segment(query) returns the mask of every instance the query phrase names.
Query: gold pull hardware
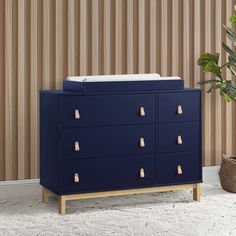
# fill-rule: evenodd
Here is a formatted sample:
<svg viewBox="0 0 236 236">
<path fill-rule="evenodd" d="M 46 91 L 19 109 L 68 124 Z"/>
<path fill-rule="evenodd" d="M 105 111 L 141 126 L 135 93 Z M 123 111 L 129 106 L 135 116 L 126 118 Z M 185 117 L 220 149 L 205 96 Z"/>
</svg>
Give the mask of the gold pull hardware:
<svg viewBox="0 0 236 236">
<path fill-rule="evenodd" d="M 80 119 L 80 113 L 78 109 L 76 109 L 75 112 L 75 119 Z"/>
<path fill-rule="evenodd" d="M 179 105 L 177 109 L 177 114 L 181 115 L 182 113 L 183 115 L 183 110 L 181 105 Z"/>
<path fill-rule="evenodd" d="M 141 168 L 140 171 L 140 178 L 144 178 L 145 177 L 145 173 L 143 168 Z"/>
<path fill-rule="evenodd" d="M 79 151 L 80 150 L 80 146 L 78 141 L 76 141 L 75 144 L 75 151 Z"/>
<path fill-rule="evenodd" d="M 141 107 L 140 110 L 140 116 L 145 116 L 145 112 L 144 107 Z"/>
<path fill-rule="evenodd" d="M 74 182 L 77 183 L 79 182 L 79 177 L 78 173 L 75 173 L 74 176 Z"/>
<path fill-rule="evenodd" d="M 177 143 L 180 145 L 184 144 L 183 143 L 182 138 L 180 135 L 177 137 Z"/>
<path fill-rule="evenodd" d="M 181 165 L 178 165 L 177 168 L 177 173 L 178 175 L 182 175 L 183 172 L 182 169 Z"/>
<path fill-rule="evenodd" d="M 145 145 L 144 138 L 140 138 L 140 147 L 145 147 Z"/>
</svg>

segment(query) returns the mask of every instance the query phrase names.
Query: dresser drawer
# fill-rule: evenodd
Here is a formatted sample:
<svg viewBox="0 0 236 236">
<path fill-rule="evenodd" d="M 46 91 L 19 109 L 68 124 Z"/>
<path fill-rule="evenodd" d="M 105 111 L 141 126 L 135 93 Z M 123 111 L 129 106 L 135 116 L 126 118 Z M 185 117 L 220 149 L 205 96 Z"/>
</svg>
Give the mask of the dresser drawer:
<svg viewBox="0 0 236 236">
<path fill-rule="evenodd" d="M 159 124 L 157 130 L 158 134 L 157 141 L 157 150 L 159 153 L 166 152 L 171 152 L 190 151 L 194 151 L 199 150 L 200 146 L 200 124 L 197 122 L 187 122 L 183 123 L 167 123 Z"/>
<path fill-rule="evenodd" d="M 62 130 L 62 144 L 61 146 L 63 158 L 67 159 L 91 157 L 117 156 L 122 155 L 137 155 L 149 153 L 155 153 L 155 124 L 146 124 L 144 125 L 114 126 L 110 127 L 96 127 L 65 129 Z"/>
<path fill-rule="evenodd" d="M 199 121 L 200 119 L 200 95 L 201 95 L 199 91 L 195 92 L 184 92 L 164 93 L 160 93 L 159 96 L 159 100 L 158 104 L 159 109 L 158 116 L 159 122 L 171 122 L 192 121 Z"/>
<path fill-rule="evenodd" d="M 62 189 L 63 193 L 74 193 L 82 191 L 94 191 L 116 189 L 151 185 L 155 184 L 155 155 L 144 155 L 146 156 L 130 157 L 105 158 L 99 159 L 95 159 L 67 160 L 62 162 Z"/>
<path fill-rule="evenodd" d="M 105 125 L 128 124 L 155 123 L 155 94 L 140 94 L 126 95 L 122 95 L 107 95 L 85 96 L 65 96 L 62 98 L 63 120 L 63 127 L 72 127 L 95 126 Z"/>
<path fill-rule="evenodd" d="M 156 163 L 157 167 L 157 184 L 166 184 L 185 183 L 189 182 L 200 181 L 202 180 L 201 173 L 201 161 L 199 152 L 187 152 L 183 153 L 174 153 L 158 154 Z"/>
</svg>

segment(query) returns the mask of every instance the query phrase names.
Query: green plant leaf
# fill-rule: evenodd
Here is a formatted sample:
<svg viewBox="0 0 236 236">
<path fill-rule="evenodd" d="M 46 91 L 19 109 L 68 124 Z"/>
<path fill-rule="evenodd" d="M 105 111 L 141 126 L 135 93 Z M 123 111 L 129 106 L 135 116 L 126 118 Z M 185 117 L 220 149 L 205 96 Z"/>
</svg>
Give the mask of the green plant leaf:
<svg viewBox="0 0 236 236">
<path fill-rule="evenodd" d="M 236 76 L 236 72 L 230 67 L 232 66 L 227 65 L 227 67 L 230 71 L 233 76 Z"/>
<path fill-rule="evenodd" d="M 226 84 L 225 89 L 227 93 L 230 97 L 231 99 L 235 99 L 236 97 L 236 84 L 233 82 L 235 81 L 229 80 L 225 82 L 227 83 Z"/>
<path fill-rule="evenodd" d="M 226 52 L 230 54 L 234 61 L 235 60 L 236 62 L 236 53 L 231 49 L 223 42 L 222 43 L 222 47 L 224 48 Z"/>
<path fill-rule="evenodd" d="M 229 19 L 232 24 L 236 23 L 236 14 L 233 14 Z"/>
<path fill-rule="evenodd" d="M 211 54 L 213 53 L 204 53 L 206 54 L 202 54 L 199 58 L 197 62 L 198 64 L 199 65 L 204 66 L 208 64 L 211 60 L 212 61 L 216 64 L 218 64 L 219 60 L 219 53 Z"/>
<path fill-rule="evenodd" d="M 236 40 L 231 34 L 227 34 L 228 39 L 232 42 L 235 47 L 236 45 Z"/>
<path fill-rule="evenodd" d="M 220 94 L 224 99 L 227 103 L 231 101 L 233 100 L 230 98 L 225 90 L 225 88 L 220 88 Z"/>
<path fill-rule="evenodd" d="M 235 58 L 230 55 L 228 57 L 228 61 L 230 61 L 226 64 L 230 66 L 235 66 L 236 65 L 236 61 Z"/>
<path fill-rule="evenodd" d="M 214 61 L 210 61 L 209 63 L 205 65 L 204 70 L 204 72 L 210 72 L 216 74 L 217 76 L 221 75 L 221 70 L 220 66 L 217 65 Z"/>
<path fill-rule="evenodd" d="M 225 25 L 223 25 L 223 27 L 226 31 L 226 33 L 232 35 L 233 36 L 236 32 L 235 30 L 230 27 L 229 27 Z"/>
<path fill-rule="evenodd" d="M 231 80 L 230 83 L 232 87 L 236 90 L 236 83 L 235 82 Z"/>
<path fill-rule="evenodd" d="M 230 80 L 226 80 L 221 84 L 220 89 L 220 95 L 224 98 L 226 102 L 229 102 L 236 99 L 236 85 L 234 81 Z"/>
</svg>

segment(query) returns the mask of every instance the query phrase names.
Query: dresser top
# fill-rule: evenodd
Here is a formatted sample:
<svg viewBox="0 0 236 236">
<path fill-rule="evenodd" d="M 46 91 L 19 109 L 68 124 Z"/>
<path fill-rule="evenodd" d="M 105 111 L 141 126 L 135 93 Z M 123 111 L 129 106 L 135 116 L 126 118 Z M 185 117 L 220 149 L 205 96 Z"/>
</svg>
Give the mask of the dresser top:
<svg viewBox="0 0 236 236">
<path fill-rule="evenodd" d="M 102 75 L 78 76 L 68 76 L 66 80 L 69 81 L 79 82 L 92 83 L 109 82 L 107 83 L 114 82 L 124 82 L 131 81 L 135 82 L 146 81 L 156 81 L 181 80 L 181 78 L 177 76 L 174 76 L 162 77 L 158 74 L 152 73 L 148 74 L 127 74 L 107 75 Z"/>
<path fill-rule="evenodd" d="M 72 91 L 58 90 L 40 90 L 40 93 L 42 93 L 54 95 L 69 95 L 67 96 L 74 95 L 80 95 L 84 96 L 89 95 L 103 95 L 108 94 L 106 95 L 113 94 L 142 94 L 159 93 L 176 92 L 190 92 L 199 91 L 200 93 L 201 89 L 199 88 L 185 88 L 182 90 L 170 90 L 152 91 L 140 91 L 122 92 L 108 92 L 98 93 L 100 92 L 94 93 L 80 93 Z"/>
</svg>

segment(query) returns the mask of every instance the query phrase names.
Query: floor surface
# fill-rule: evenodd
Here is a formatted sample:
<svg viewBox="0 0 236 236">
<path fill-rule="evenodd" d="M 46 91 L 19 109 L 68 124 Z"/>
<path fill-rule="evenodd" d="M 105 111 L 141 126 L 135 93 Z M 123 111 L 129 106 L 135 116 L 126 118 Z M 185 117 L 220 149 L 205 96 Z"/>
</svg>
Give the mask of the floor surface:
<svg viewBox="0 0 236 236">
<path fill-rule="evenodd" d="M 192 194 L 190 190 L 170 192 L 145 194 L 140 195 L 94 199 L 74 201 L 67 203 L 67 215 L 58 215 L 57 199 L 51 197 L 48 204 L 41 203 L 41 188 L 35 185 L 24 187 L 0 187 L 0 235 L 25 235 L 23 236 L 46 235 L 96 235 L 102 236 L 111 235 L 145 235 L 149 236 L 156 235 L 166 236 L 179 235 L 183 236 L 200 235 L 209 236 L 236 235 L 236 194 L 226 192 L 218 185 L 202 185 L 202 195 L 201 202 L 196 202 L 192 200 Z"/>
</svg>

